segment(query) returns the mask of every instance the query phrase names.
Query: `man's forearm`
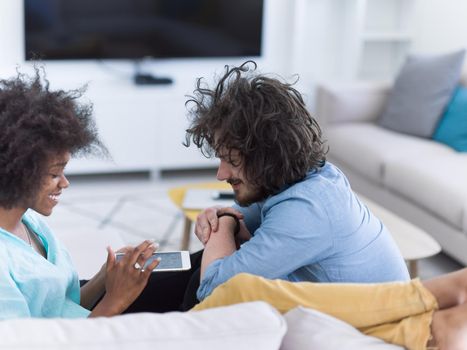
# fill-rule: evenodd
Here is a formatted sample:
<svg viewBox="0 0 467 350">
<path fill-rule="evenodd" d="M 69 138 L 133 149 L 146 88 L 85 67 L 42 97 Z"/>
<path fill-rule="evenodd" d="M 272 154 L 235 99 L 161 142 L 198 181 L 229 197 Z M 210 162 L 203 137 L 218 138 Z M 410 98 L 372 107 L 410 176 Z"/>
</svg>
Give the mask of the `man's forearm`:
<svg viewBox="0 0 467 350">
<path fill-rule="evenodd" d="M 204 276 L 204 273 L 206 269 L 212 262 L 216 260 L 232 254 L 236 251 L 236 244 L 233 232 L 235 228 L 235 220 L 232 218 L 227 216 L 219 218 L 219 227 L 217 231 L 211 235 L 208 241 L 205 246 L 202 259 L 201 268 L 201 280 Z"/>
</svg>

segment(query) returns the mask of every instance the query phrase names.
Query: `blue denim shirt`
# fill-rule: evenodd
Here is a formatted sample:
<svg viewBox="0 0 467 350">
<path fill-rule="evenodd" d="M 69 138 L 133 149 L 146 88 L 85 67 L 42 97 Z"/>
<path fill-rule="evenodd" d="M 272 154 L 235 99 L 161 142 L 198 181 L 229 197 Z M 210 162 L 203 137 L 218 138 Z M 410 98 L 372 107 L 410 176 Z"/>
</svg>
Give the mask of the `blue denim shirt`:
<svg viewBox="0 0 467 350">
<path fill-rule="evenodd" d="M 71 262 L 70 256 L 61 244 L 56 239 L 42 219 L 33 210 L 28 210 L 24 215 L 22 220 L 30 229 L 36 233 L 42 242 L 47 253 L 47 260 L 31 248 L 32 247 L 22 240 L 4 229 L 0 228 L 0 319 L 5 319 L 29 317 L 63 317 L 67 318 L 86 317 L 91 313 L 86 309 L 80 306 L 80 290 L 78 276 Z"/>
<path fill-rule="evenodd" d="M 338 282 L 372 282 L 404 281 L 409 279 L 407 268 L 399 250 L 387 229 L 379 219 L 372 214 L 365 204 L 361 202 L 352 190 L 346 177 L 339 169 L 327 161 L 322 168 L 308 172 L 305 179 L 268 198 L 263 202 L 253 204 L 247 208 L 235 207 L 244 214 L 245 223 L 253 237 L 232 255 L 216 260 L 207 267 L 197 294 L 201 301 L 210 294 L 214 288 L 223 283 L 238 273 L 244 272 L 272 279 L 281 279 L 293 281 Z"/>
</svg>

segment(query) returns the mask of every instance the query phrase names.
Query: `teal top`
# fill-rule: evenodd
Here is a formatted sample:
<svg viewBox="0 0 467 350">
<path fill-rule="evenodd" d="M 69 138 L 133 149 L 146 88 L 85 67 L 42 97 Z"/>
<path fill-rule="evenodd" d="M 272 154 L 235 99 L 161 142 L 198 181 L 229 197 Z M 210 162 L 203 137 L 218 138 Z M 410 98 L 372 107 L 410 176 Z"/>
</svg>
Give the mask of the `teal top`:
<svg viewBox="0 0 467 350">
<path fill-rule="evenodd" d="M 6 319 L 32 317 L 43 317 L 50 318 L 54 317 L 73 318 L 88 317 L 90 311 L 80 306 L 80 289 L 78 276 L 72 264 L 69 254 L 56 238 L 49 228 L 36 212 L 29 210 L 23 215 L 22 222 L 38 236 L 44 246 L 47 256 L 47 260 L 34 250 L 31 246 L 15 235 L 0 227 L 0 319 Z"/>
</svg>

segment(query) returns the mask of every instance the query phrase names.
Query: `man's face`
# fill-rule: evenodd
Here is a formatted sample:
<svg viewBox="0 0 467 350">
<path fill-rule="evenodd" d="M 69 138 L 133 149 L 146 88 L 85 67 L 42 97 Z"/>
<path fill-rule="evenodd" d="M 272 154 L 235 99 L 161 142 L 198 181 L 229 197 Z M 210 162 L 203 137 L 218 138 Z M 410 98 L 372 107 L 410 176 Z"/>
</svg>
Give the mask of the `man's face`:
<svg viewBox="0 0 467 350">
<path fill-rule="evenodd" d="M 247 206 L 262 199 L 260 192 L 256 187 L 249 183 L 245 176 L 243 166 L 243 161 L 240 156 L 238 151 L 232 150 L 229 158 L 229 150 L 221 149 L 217 156 L 220 160 L 220 163 L 217 174 L 217 179 L 220 181 L 226 181 L 231 185 L 234 192 L 236 202 L 241 206 Z"/>
</svg>

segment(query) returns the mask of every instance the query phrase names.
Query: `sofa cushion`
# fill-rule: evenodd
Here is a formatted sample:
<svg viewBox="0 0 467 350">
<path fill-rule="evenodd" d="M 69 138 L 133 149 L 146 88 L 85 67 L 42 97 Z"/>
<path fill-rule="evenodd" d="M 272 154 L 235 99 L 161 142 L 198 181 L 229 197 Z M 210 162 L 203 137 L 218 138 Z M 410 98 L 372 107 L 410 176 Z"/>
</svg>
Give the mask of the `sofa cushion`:
<svg viewBox="0 0 467 350">
<path fill-rule="evenodd" d="M 427 138 L 432 136 L 441 115 L 449 101 L 459 81 L 465 51 L 461 50 L 453 53 L 440 55 L 425 55 L 409 56 L 395 80 L 395 84 L 389 96 L 386 107 L 379 120 L 380 125 L 392 130 L 417 136 Z"/>
<path fill-rule="evenodd" d="M 110 318 L 78 319 L 23 319 L 0 321 L 0 349 L 34 350 L 39 349 L 50 350 L 77 349 L 88 350 L 135 350 L 151 349 L 178 350 L 196 349 L 209 350 L 248 349 L 263 350 L 279 349 L 286 327 L 284 319 L 275 309 L 263 302 L 253 302 L 195 312 L 182 313 L 176 312 L 161 314 L 151 314 L 147 313 L 123 315 Z"/>
<path fill-rule="evenodd" d="M 467 153 L 458 153 L 450 148 L 450 152 L 441 152 L 437 153 L 429 152 L 422 153 L 415 157 L 408 158 L 394 159 L 386 164 L 385 186 L 431 213 L 459 230 L 467 231 L 467 221 L 465 217 L 467 212 Z"/>
<path fill-rule="evenodd" d="M 467 88 L 465 87 L 459 86 L 456 91 L 453 98 L 450 102 L 446 111 L 442 117 L 439 124 L 436 129 L 432 139 L 448 145 L 458 151 L 467 152 Z"/>
<path fill-rule="evenodd" d="M 445 145 L 428 140 L 413 137 L 391 131 L 370 123 L 350 123 L 346 124 L 341 124 L 329 125 L 325 131 L 328 144 L 330 157 L 347 166 L 364 177 L 378 184 L 383 184 L 385 175 L 385 165 L 393 159 L 402 159 L 406 158 L 410 159 L 420 154 L 451 154 L 453 150 Z"/>
<path fill-rule="evenodd" d="M 350 325 L 333 317 L 315 310 L 298 307 L 285 314 L 288 330 L 283 340 L 281 350 L 308 350 L 312 349 L 327 350 L 343 349 L 350 350 L 402 350 L 402 348 L 385 342 L 377 338 L 366 336 Z"/>
</svg>

